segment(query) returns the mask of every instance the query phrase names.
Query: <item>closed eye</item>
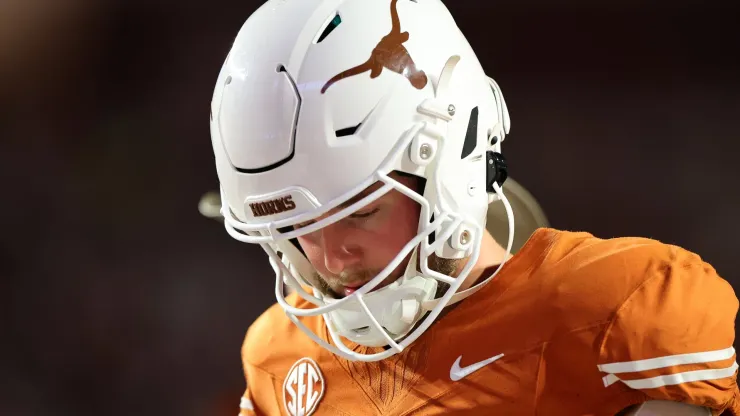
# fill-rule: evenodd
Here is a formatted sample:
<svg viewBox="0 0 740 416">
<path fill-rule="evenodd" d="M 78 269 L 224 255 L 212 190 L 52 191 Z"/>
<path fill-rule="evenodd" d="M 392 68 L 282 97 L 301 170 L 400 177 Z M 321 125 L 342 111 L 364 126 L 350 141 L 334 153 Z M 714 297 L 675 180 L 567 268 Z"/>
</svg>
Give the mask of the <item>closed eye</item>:
<svg viewBox="0 0 740 416">
<path fill-rule="evenodd" d="M 362 213 L 358 212 L 350 215 L 351 218 L 366 218 L 371 216 L 379 211 L 379 208 L 376 208 L 368 212 Z"/>
</svg>

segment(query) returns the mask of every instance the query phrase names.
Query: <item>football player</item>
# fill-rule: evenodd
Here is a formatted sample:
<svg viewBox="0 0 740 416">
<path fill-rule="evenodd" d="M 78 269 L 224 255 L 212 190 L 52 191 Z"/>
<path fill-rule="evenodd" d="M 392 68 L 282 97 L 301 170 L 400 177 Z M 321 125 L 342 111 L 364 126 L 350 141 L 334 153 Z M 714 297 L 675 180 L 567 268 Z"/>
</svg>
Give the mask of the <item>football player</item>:
<svg viewBox="0 0 740 416">
<path fill-rule="evenodd" d="M 601 239 L 587 233 L 539 228 L 513 256 L 513 212 L 503 187 L 508 171 L 501 149 L 511 124 L 501 88 L 485 74 L 468 42 L 440 0 L 268 0 L 242 26 L 218 77 L 211 107 L 211 131 L 226 231 L 237 240 L 262 246 L 275 270 L 276 303 L 250 326 L 241 352 L 247 387 L 241 402 L 242 415 L 623 415 L 695 415 L 740 414 L 733 326 L 739 303 L 731 286 L 697 255 L 679 247 L 644 238 Z M 487 210 L 492 202 L 503 207 L 508 217 L 508 236 L 501 246 L 486 229 Z"/>
</svg>

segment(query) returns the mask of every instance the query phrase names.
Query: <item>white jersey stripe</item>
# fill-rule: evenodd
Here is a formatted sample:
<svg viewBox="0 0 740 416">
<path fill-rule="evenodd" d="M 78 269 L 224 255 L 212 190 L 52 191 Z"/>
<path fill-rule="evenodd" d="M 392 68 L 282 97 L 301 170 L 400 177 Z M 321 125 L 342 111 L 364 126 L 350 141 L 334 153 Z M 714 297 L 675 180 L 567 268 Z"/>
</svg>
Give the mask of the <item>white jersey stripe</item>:
<svg viewBox="0 0 740 416">
<path fill-rule="evenodd" d="M 611 373 L 603 378 L 605 388 L 620 380 L 632 389 L 647 389 L 698 381 L 714 380 L 733 376 L 738 368 L 737 362 L 734 362 L 732 366 L 726 368 L 689 371 L 635 380 L 623 380 Z"/>
<path fill-rule="evenodd" d="M 243 397 L 242 396 L 240 404 L 240 408 L 243 410 L 247 410 L 254 411 L 253 403 L 252 403 L 250 399 Z"/>
<path fill-rule="evenodd" d="M 656 369 L 680 365 L 705 363 L 718 361 L 727 359 L 732 357 L 735 353 L 734 347 L 731 347 L 721 350 L 666 356 L 648 359 L 634 361 L 613 363 L 598 365 L 600 371 L 612 374 L 626 373 Z"/>
</svg>

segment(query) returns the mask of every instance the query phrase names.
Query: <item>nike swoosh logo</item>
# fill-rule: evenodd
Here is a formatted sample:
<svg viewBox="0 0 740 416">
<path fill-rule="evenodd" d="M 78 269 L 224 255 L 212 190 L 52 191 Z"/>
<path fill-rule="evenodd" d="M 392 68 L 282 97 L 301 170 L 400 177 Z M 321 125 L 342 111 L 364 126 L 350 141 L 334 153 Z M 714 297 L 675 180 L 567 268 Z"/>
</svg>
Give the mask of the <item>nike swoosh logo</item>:
<svg viewBox="0 0 740 416">
<path fill-rule="evenodd" d="M 450 371 L 450 379 L 453 381 L 458 381 L 466 377 L 476 371 L 496 361 L 504 356 L 504 353 L 498 355 L 471 365 L 461 368 L 460 363 L 462 356 L 459 356 L 453 365 Z"/>
</svg>

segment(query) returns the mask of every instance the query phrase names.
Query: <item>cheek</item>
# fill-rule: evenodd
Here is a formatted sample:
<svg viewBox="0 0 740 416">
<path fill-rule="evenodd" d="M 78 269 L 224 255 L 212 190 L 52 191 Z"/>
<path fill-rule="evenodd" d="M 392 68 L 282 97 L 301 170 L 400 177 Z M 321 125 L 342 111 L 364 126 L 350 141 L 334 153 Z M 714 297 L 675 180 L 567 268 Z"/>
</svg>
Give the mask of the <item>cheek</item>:
<svg viewBox="0 0 740 416">
<path fill-rule="evenodd" d="M 378 225 L 367 239 L 367 244 L 373 249 L 366 249 L 366 256 L 372 256 L 367 260 L 377 266 L 384 266 L 391 262 L 405 246 L 410 241 L 417 235 L 418 220 L 418 213 L 413 210 L 398 210 L 396 215 L 390 220 Z"/>
</svg>

